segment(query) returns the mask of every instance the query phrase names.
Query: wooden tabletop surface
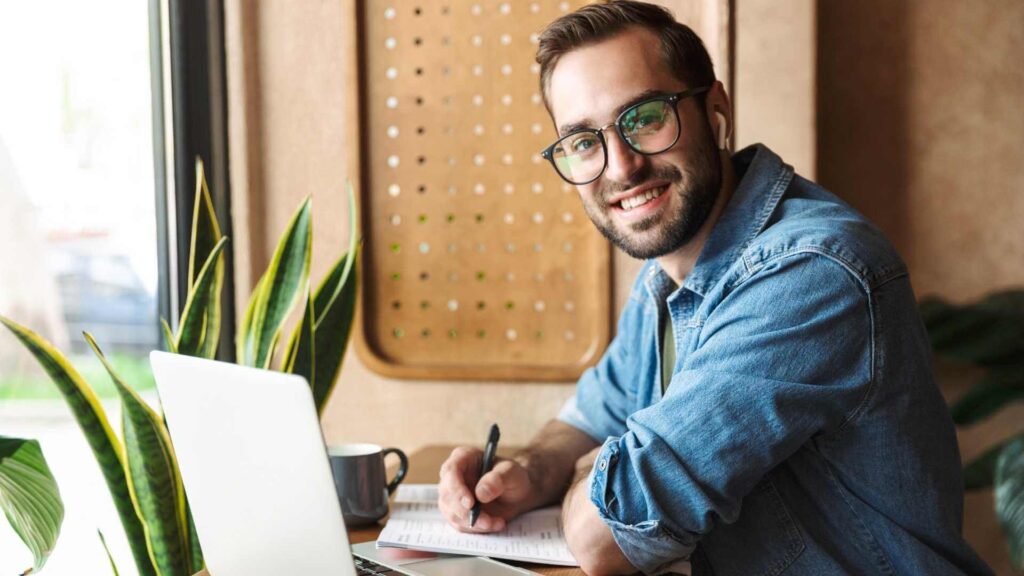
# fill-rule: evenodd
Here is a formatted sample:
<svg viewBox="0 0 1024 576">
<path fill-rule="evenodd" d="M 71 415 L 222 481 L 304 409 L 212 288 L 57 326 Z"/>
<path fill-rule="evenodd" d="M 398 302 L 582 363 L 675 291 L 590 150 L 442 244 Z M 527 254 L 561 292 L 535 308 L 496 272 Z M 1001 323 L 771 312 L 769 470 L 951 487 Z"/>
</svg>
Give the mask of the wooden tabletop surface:
<svg viewBox="0 0 1024 576">
<path fill-rule="evenodd" d="M 405 482 L 412 483 L 438 483 L 438 471 L 441 464 L 452 450 L 452 446 L 428 446 L 409 455 L 409 469 Z M 506 561 L 511 564 L 518 566 L 549 576 L 578 576 L 584 573 L 577 568 L 570 568 Z M 369 527 L 349 530 L 349 541 L 353 544 L 375 540 L 380 532 L 383 525 L 383 520 L 380 524 Z M 210 576 L 210 574 L 205 570 L 194 576 Z M 499 449 L 499 453 L 514 450 L 514 448 Z M 393 465 L 389 470 L 389 478 L 393 471 Z"/>
</svg>

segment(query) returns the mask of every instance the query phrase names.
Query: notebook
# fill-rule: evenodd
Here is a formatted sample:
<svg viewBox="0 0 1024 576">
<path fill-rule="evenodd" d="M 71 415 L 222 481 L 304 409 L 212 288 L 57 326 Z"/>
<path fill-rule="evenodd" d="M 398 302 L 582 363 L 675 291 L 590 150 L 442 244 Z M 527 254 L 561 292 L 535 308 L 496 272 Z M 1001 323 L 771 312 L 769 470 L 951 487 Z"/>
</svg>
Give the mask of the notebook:
<svg viewBox="0 0 1024 576">
<path fill-rule="evenodd" d="M 448 524 L 437 505 L 438 489 L 436 484 L 408 484 L 398 487 L 391 509 L 391 514 L 377 541 L 377 547 L 393 547 L 451 554 L 462 554 L 553 565 L 578 566 L 565 541 L 560 507 L 543 508 L 525 514 L 509 522 L 504 531 L 490 534 L 472 534 L 460 532 Z"/>
</svg>

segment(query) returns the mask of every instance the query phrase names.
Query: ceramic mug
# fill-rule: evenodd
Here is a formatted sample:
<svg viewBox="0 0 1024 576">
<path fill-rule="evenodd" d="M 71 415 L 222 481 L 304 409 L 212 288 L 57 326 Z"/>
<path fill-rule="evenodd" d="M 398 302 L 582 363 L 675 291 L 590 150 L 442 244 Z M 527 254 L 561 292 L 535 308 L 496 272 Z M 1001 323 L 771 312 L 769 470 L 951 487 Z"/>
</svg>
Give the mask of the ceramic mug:
<svg viewBox="0 0 1024 576">
<path fill-rule="evenodd" d="M 404 452 L 397 448 L 385 448 L 372 444 L 341 444 L 327 447 L 336 490 L 346 526 L 353 527 L 371 524 L 381 519 L 387 514 L 389 497 L 403 480 L 408 470 L 408 459 Z M 384 460 L 388 454 L 396 454 L 401 462 L 393 480 L 387 481 Z"/>
</svg>

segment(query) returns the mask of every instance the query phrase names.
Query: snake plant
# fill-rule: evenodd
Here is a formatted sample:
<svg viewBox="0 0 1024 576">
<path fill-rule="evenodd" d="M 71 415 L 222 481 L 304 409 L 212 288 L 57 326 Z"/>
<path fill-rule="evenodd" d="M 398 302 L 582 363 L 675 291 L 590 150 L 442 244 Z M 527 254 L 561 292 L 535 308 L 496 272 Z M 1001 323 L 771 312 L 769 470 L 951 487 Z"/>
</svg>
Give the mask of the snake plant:
<svg viewBox="0 0 1024 576">
<path fill-rule="evenodd" d="M 971 364 L 984 369 L 984 375 L 950 408 L 955 423 L 965 426 L 977 423 L 1013 402 L 1024 400 L 1024 291 L 1016 290 L 995 293 L 975 303 L 959 306 L 937 299 L 923 300 L 920 308 L 933 347 L 938 355 L 960 363 Z M 965 466 L 964 473 L 965 489 L 978 490 L 994 487 L 996 513 L 1007 535 L 1012 562 L 1017 569 L 1024 569 L 1024 429 L 994 446 Z"/>
<path fill-rule="evenodd" d="M 121 437 L 117 437 L 93 390 L 59 350 L 28 328 L 0 315 L 0 323 L 7 327 L 37 359 L 64 397 L 81 428 L 102 471 L 124 529 L 140 576 L 188 576 L 203 569 L 203 560 L 173 448 L 162 415 L 151 407 L 117 374 L 90 333 L 83 336 L 109 373 L 122 403 Z M 238 363 L 270 369 L 288 316 L 302 303 L 302 318 L 287 339 L 279 369 L 305 376 L 312 388 L 317 408 L 321 413 L 337 380 L 353 322 L 356 295 L 357 223 L 354 192 L 349 184 L 350 249 L 339 257 L 314 292 L 309 286 L 312 239 L 311 199 L 304 199 L 283 233 L 268 267 L 250 297 L 237 338 Z M 190 249 L 188 295 L 176 330 L 163 320 L 161 326 L 170 352 L 215 359 L 221 330 L 221 294 L 224 282 L 223 251 L 228 239 L 222 235 L 205 178 L 202 161 L 196 161 L 196 196 Z"/>
</svg>

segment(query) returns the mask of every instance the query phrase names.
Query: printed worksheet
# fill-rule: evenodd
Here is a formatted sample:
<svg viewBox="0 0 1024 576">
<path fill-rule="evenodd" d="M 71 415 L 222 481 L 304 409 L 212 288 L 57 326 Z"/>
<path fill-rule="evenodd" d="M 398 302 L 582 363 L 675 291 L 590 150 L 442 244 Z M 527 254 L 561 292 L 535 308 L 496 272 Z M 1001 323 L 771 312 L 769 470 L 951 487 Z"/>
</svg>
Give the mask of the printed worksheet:
<svg viewBox="0 0 1024 576">
<path fill-rule="evenodd" d="M 446 522 L 437 505 L 438 490 L 436 485 L 413 484 L 399 486 L 391 511 L 391 515 L 377 541 L 378 547 L 395 547 L 443 553 L 461 554 L 557 565 L 578 566 L 564 539 L 560 508 L 556 507 L 535 510 L 511 521 L 503 531 L 491 534 L 468 534 L 460 532 Z"/>
</svg>

